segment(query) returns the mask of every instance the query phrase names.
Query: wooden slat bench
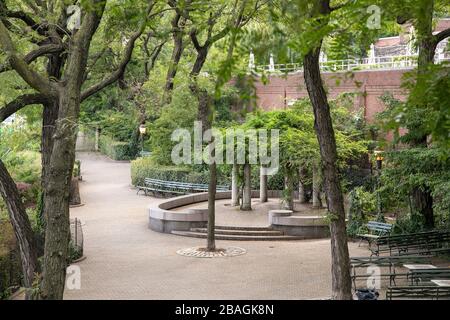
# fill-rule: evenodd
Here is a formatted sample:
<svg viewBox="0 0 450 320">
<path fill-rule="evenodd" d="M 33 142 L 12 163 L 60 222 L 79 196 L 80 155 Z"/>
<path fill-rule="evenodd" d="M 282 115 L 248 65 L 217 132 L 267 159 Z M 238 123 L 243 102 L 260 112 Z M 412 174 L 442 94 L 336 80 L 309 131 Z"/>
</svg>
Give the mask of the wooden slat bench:
<svg viewBox="0 0 450 320">
<path fill-rule="evenodd" d="M 446 300 L 450 299 L 450 287 L 428 286 L 404 286 L 400 287 L 388 287 L 386 294 L 386 300 L 401 300 L 412 299 L 416 300 L 420 299 L 437 300 Z"/>
<path fill-rule="evenodd" d="M 370 247 L 372 255 L 379 255 L 382 253 L 387 253 L 390 255 L 404 255 L 427 254 L 434 254 L 450 252 L 450 231 L 431 231 L 411 234 L 407 234 L 381 237 L 374 241 Z"/>
<path fill-rule="evenodd" d="M 149 192 L 154 193 L 181 194 L 184 194 L 200 192 L 204 192 L 208 191 L 208 184 L 201 184 L 182 182 L 161 180 L 157 179 L 145 178 L 143 185 L 137 185 L 137 193 L 143 190 L 146 196 Z M 217 191 L 225 191 L 229 190 L 228 186 L 217 185 Z"/>
<path fill-rule="evenodd" d="M 419 269 L 411 270 L 408 276 L 409 280 L 411 281 L 411 285 L 431 285 L 431 280 L 437 279 L 440 280 L 450 279 L 450 268 L 435 268 L 433 269 Z"/>
<path fill-rule="evenodd" d="M 361 238 L 361 242 L 360 243 L 364 240 L 368 241 L 370 247 L 372 241 L 373 242 L 383 236 L 387 235 L 391 232 L 392 228 L 391 224 L 374 221 L 369 221 L 366 226 L 366 227 L 369 231 L 369 233 L 361 234 L 357 234 L 357 237 Z"/>
<path fill-rule="evenodd" d="M 431 263 L 431 256 L 421 255 L 413 255 L 409 256 L 384 256 L 376 257 L 378 256 L 364 257 L 351 257 L 350 261 L 351 265 L 351 277 L 354 288 L 357 289 L 356 280 L 367 279 L 374 276 L 366 273 L 360 274 L 357 273 L 357 269 L 366 269 L 371 266 L 377 266 L 381 268 L 388 268 L 388 272 L 383 272 L 380 276 L 381 279 L 389 279 L 389 285 L 396 284 L 396 280 L 408 278 L 409 273 L 396 273 L 396 267 L 401 266 L 406 263 L 414 263 L 427 264 Z"/>
</svg>

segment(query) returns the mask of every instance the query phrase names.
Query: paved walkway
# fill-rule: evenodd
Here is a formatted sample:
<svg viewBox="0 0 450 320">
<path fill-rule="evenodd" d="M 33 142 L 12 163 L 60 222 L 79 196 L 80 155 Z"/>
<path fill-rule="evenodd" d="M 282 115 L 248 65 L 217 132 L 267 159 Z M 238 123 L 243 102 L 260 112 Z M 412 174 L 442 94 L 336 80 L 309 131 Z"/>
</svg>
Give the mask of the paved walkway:
<svg viewBox="0 0 450 320">
<path fill-rule="evenodd" d="M 247 249 L 247 254 L 237 257 L 208 259 L 190 258 L 177 255 L 176 251 L 183 248 L 205 245 L 205 240 L 157 233 L 147 229 L 147 206 L 157 203 L 162 200 L 136 194 L 130 187 L 130 164 L 112 161 L 100 155 L 83 153 L 78 157 L 82 162 L 82 172 L 81 195 L 84 206 L 71 209 L 71 216 L 80 218 L 84 224 L 83 228 L 86 260 L 77 263 L 81 270 L 81 290 L 66 290 L 64 299 L 306 299 L 328 297 L 331 289 L 330 260 L 330 240 L 278 242 L 252 242 L 218 241 L 218 247 L 237 246 Z M 361 256 L 368 253 L 366 248 L 358 248 L 356 243 L 350 243 L 350 250 L 353 255 Z"/>
</svg>

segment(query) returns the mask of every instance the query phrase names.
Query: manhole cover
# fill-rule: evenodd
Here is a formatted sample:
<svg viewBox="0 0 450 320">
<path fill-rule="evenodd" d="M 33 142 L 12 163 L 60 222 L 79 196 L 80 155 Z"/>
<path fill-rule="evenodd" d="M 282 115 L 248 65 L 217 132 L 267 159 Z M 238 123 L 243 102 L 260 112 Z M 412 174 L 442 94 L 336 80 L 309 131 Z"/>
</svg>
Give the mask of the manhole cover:
<svg viewBox="0 0 450 320">
<path fill-rule="evenodd" d="M 214 252 L 208 251 L 201 247 L 191 247 L 193 248 L 181 249 L 175 252 L 180 255 L 191 257 L 202 258 L 211 258 L 230 257 L 242 255 L 246 253 L 245 249 L 238 247 L 229 247 L 222 249 L 218 249 Z"/>
</svg>

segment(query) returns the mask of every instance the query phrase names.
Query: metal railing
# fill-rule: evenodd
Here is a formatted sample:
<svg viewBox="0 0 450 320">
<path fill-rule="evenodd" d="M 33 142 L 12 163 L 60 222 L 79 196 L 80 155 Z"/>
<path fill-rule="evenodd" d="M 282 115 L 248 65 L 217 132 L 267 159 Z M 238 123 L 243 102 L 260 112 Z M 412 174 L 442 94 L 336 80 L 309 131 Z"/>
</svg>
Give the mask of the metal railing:
<svg viewBox="0 0 450 320">
<path fill-rule="evenodd" d="M 320 67 L 323 72 L 357 71 L 360 70 L 373 70 L 386 69 L 391 70 L 396 69 L 413 68 L 417 66 L 418 55 L 414 55 L 404 56 L 386 56 L 370 58 L 324 61 L 320 62 Z M 299 63 L 290 63 L 286 64 L 264 65 L 255 66 L 254 72 L 259 73 L 284 73 L 299 72 L 303 71 L 303 66 Z M 444 56 L 436 58 L 436 63 L 438 64 L 444 62 L 450 62 L 450 58 Z"/>
</svg>

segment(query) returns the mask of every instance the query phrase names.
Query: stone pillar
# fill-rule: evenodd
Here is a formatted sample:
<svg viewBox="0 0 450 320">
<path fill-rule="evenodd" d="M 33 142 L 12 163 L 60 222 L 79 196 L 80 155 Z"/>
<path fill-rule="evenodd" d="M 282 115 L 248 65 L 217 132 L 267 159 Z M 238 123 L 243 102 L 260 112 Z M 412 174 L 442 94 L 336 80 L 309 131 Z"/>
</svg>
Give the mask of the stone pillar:
<svg viewBox="0 0 450 320">
<path fill-rule="evenodd" d="M 98 152 L 99 150 L 99 128 L 96 127 L 95 132 L 95 151 Z"/>
<path fill-rule="evenodd" d="M 285 176 L 285 195 L 286 193 L 283 203 L 283 208 L 287 210 L 293 210 L 294 208 L 294 199 L 293 192 L 294 194 L 293 185 L 293 181 L 292 176 L 287 176 L 289 175 Z"/>
<path fill-rule="evenodd" d="M 265 173 L 265 168 L 261 166 L 260 169 L 260 202 L 263 203 L 268 201 L 267 179 L 267 175 Z"/>
<path fill-rule="evenodd" d="M 244 178 L 243 197 L 241 209 L 241 210 L 245 211 L 249 211 L 252 210 L 251 205 L 251 168 L 250 164 L 246 163 L 243 167 L 244 171 Z"/>
<path fill-rule="evenodd" d="M 320 181 L 321 181 L 319 165 L 315 164 L 313 166 L 313 184 L 312 188 L 313 208 L 321 208 L 322 204 L 320 194 Z"/>
<path fill-rule="evenodd" d="M 303 184 L 302 180 L 304 177 L 302 168 L 299 168 L 299 178 L 298 197 L 299 203 L 303 203 L 302 204 L 306 202 L 305 189 L 304 182 Z"/>
<path fill-rule="evenodd" d="M 238 175 L 239 167 L 237 164 L 233 164 L 232 171 L 232 181 L 231 200 L 231 206 L 235 207 L 240 205 L 239 200 L 239 194 Z"/>
</svg>

